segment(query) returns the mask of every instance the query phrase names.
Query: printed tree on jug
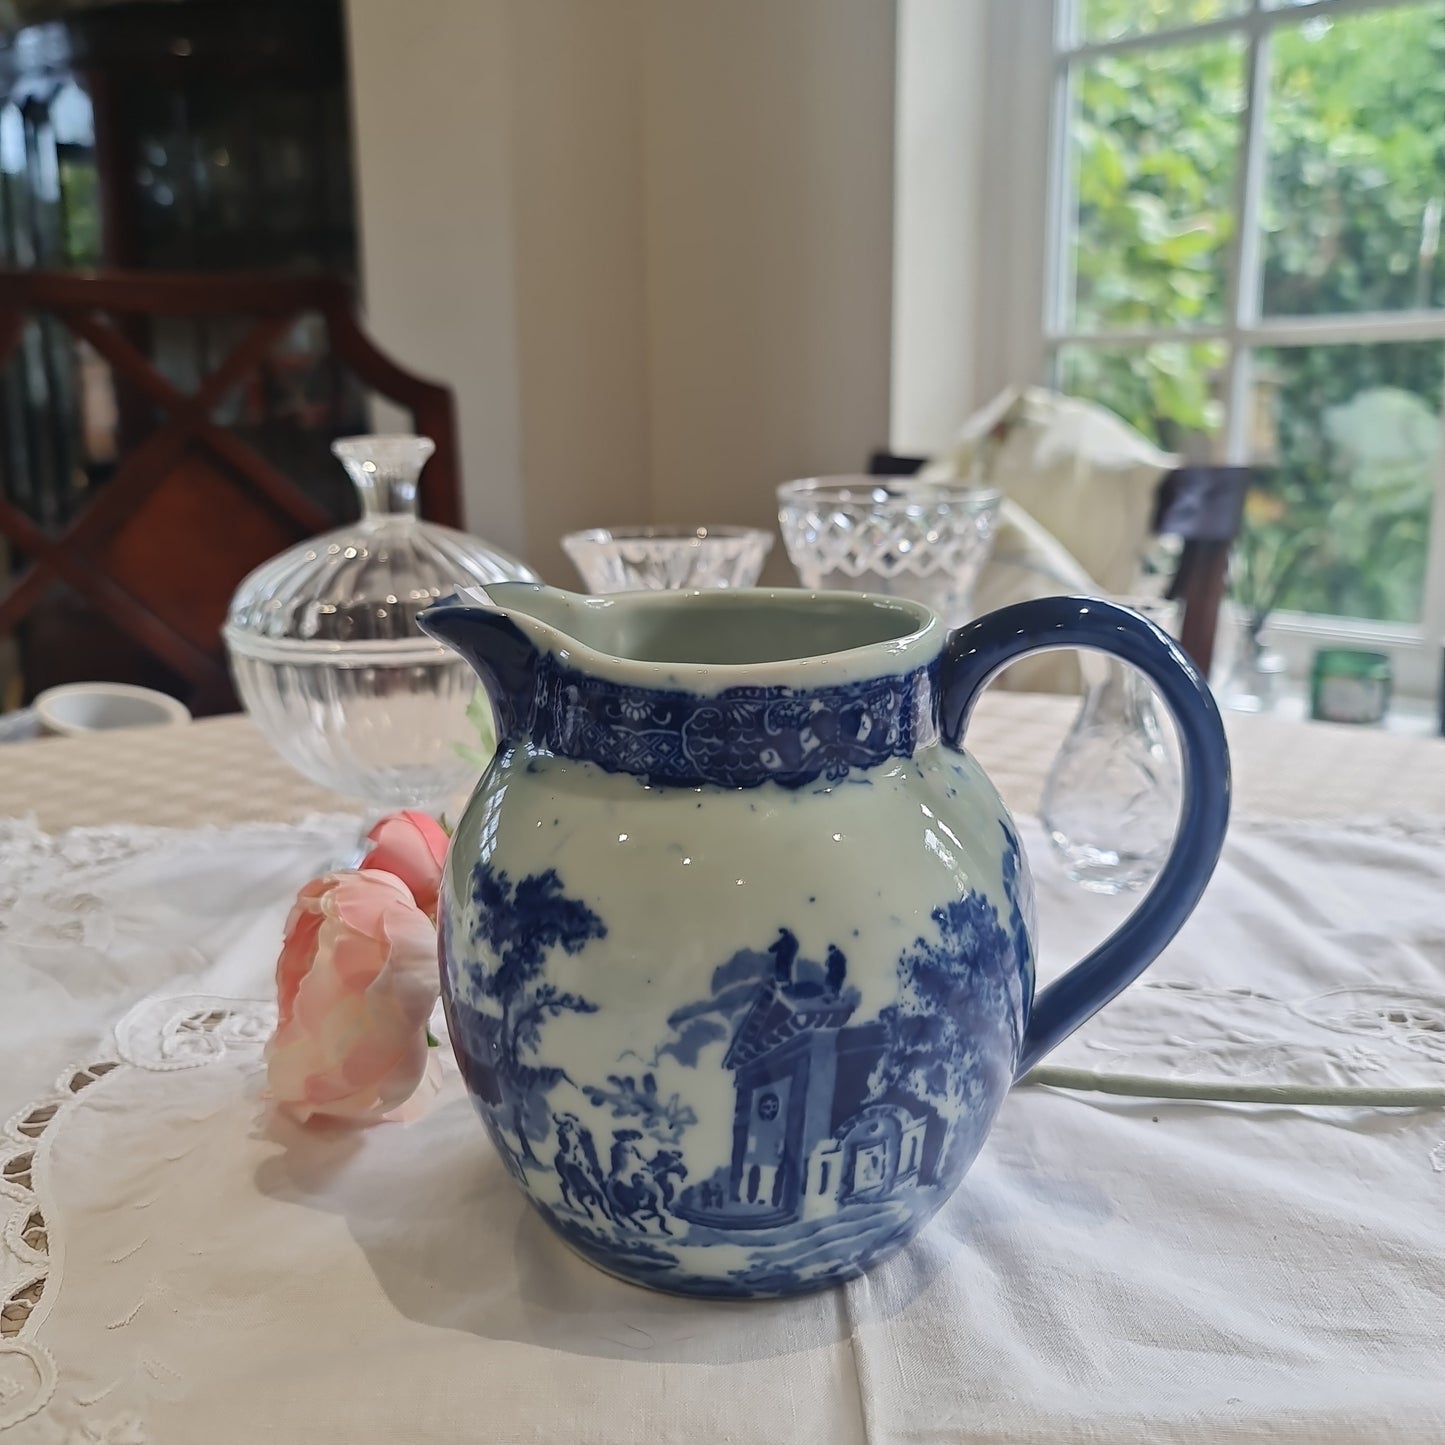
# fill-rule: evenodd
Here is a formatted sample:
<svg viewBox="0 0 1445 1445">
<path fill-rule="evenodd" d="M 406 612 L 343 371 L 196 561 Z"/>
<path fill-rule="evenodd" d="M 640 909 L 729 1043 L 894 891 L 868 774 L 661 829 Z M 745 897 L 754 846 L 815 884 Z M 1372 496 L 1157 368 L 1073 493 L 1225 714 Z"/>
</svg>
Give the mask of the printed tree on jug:
<svg viewBox="0 0 1445 1445">
<path fill-rule="evenodd" d="M 942 1155 L 944 1131 L 940 1123 L 931 1124 L 925 1154 L 937 1178 L 949 1181 L 960 1158 L 966 1168 L 992 1119 L 979 1117 L 980 1101 L 1003 1093 L 984 1073 L 1002 1059 L 1016 1058 L 1023 997 L 1019 961 L 1026 934 L 1011 935 L 986 897 L 974 891 L 931 912 L 936 936 L 920 936 L 898 959 L 899 998 L 879 1013 L 888 1043 L 869 1079 L 868 1097 L 876 1103 L 924 1104 L 934 1111 L 934 1119 L 970 1120 L 973 1128 L 949 1130 L 947 1156 Z M 1008 1040 L 988 1036 L 1006 1031 Z"/>
<path fill-rule="evenodd" d="M 473 872 L 473 898 L 478 910 L 473 939 L 487 948 L 496 960 L 494 966 L 468 965 L 467 973 L 478 1002 L 490 999 L 499 1010 L 465 1009 L 463 1023 L 474 1064 L 469 1084 L 496 1111 L 497 1131 L 493 1137 L 515 1170 L 538 1162 L 532 1144 L 546 1136 L 551 1121 L 546 1097 L 553 1086 L 568 1076 L 562 1067 L 535 1062 L 546 1020 L 563 1013 L 593 1013 L 597 1005 L 540 978 L 553 948 L 575 956 L 592 940 L 606 937 L 606 927 L 584 902 L 566 895 L 556 870 L 528 875 L 514 884 L 506 872 L 482 863 Z M 516 1136 L 515 1152 L 501 1133 L 504 1128 Z"/>
</svg>

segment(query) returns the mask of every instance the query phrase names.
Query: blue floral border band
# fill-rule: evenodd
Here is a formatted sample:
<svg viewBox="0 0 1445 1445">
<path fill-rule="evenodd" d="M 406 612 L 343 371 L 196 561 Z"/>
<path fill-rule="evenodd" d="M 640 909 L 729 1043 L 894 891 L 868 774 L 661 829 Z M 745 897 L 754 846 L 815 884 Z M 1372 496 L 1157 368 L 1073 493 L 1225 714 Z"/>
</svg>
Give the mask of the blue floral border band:
<svg viewBox="0 0 1445 1445">
<path fill-rule="evenodd" d="M 936 740 L 936 663 L 909 673 L 814 689 L 739 685 L 712 696 L 622 685 L 574 670 L 546 653 L 538 659 L 531 736 L 536 746 L 556 754 L 661 783 L 685 786 L 753 787 L 769 782 L 791 789 L 909 756 Z"/>
</svg>

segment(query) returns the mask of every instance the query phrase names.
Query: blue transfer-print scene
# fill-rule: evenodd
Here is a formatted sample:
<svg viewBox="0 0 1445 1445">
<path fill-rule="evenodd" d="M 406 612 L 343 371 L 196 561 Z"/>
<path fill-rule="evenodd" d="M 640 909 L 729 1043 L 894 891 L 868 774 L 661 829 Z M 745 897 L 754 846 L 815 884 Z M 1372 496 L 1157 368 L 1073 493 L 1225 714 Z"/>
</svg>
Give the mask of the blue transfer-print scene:
<svg viewBox="0 0 1445 1445">
<path fill-rule="evenodd" d="M 490 1136 L 515 1177 L 525 1180 L 525 1165 L 538 1163 L 533 1147 L 550 1133 L 548 1095 L 566 1076 L 565 1070 L 540 1058 L 541 1033 L 546 1020 L 566 1012 L 595 1013 L 596 1004 L 547 982 L 543 975 L 549 953 L 556 948 L 575 955 L 591 940 L 606 937 L 605 925 L 585 904 L 565 896 L 555 870 L 528 876 L 514 885 L 506 873 L 482 864 L 473 872 L 473 899 L 479 910 L 474 942 L 485 945 L 495 960 L 494 967 L 467 966 L 468 983 L 487 1009 L 457 1007 L 447 990 L 448 1023 L 469 1092 L 481 1105 Z"/>
<path fill-rule="evenodd" d="M 852 959 L 835 943 L 818 959 L 803 957 L 795 932 L 785 926 L 717 964 L 701 997 L 674 1010 L 649 1057 L 630 1053 L 601 1079 L 577 1078 L 546 1054 L 546 1023 L 564 1013 L 593 1013 L 598 1005 L 546 981 L 546 962 L 555 950 L 579 956 L 607 935 L 604 922 L 550 871 L 515 881 L 483 864 L 473 872 L 477 935 L 493 962 L 465 967 L 474 1003 L 463 1003 L 447 989 L 449 1022 L 469 1088 L 510 1171 L 556 1229 L 582 1254 L 612 1273 L 679 1292 L 744 1297 L 791 1293 L 854 1277 L 912 1237 L 951 1192 L 977 1152 L 1012 1077 L 1033 970 L 1015 840 L 1008 839 L 1005 921 L 985 897 L 973 893 L 933 910 L 930 929 L 892 961 Z M 860 1017 L 861 994 L 849 975 L 859 965 L 891 973 L 895 1000 L 869 1018 Z M 698 1127 L 709 1104 L 730 1114 L 729 1129 Z M 663 1071 L 686 1088 L 663 1088 Z"/>
</svg>

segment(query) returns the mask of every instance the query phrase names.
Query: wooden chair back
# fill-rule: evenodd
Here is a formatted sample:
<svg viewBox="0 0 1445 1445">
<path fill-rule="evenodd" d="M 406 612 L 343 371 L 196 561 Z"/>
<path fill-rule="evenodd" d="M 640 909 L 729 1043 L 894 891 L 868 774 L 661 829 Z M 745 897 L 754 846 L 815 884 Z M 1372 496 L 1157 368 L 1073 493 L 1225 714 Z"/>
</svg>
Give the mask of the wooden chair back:
<svg viewBox="0 0 1445 1445">
<path fill-rule="evenodd" d="M 1189 466 L 1170 473 L 1160 482 L 1152 523 L 1155 534 L 1177 537 L 1183 542 L 1176 571 L 1166 596 L 1181 603 L 1180 645 L 1207 679 L 1212 664 L 1220 609 L 1226 584 L 1230 549 L 1239 532 L 1250 472 L 1247 467 Z M 870 458 L 870 476 L 913 476 L 923 467 L 926 459 L 879 451 Z"/>
<path fill-rule="evenodd" d="M 419 489 L 423 515 L 447 525 L 459 524 L 461 494 L 455 408 L 450 390 L 409 373 L 378 350 L 358 324 L 350 288 L 336 277 L 256 274 L 70 273 L 0 270 L 0 533 L 13 557 L 9 581 L 0 569 L 0 636 L 18 632 L 28 694 L 57 681 L 109 678 L 163 685 L 201 714 L 235 707 L 219 632 L 230 596 L 245 573 L 272 554 L 355 513 L 349 486 L 326 450 L 335 434 L 367 429 L 357 384 L 409 410 L 416 430 L 437 444 Z M 203 337 L 180 381 L 156 340 L 179 326 Z M 325 342 L 298 349 L 293 339 L 302 334 Z"/>
</svg>

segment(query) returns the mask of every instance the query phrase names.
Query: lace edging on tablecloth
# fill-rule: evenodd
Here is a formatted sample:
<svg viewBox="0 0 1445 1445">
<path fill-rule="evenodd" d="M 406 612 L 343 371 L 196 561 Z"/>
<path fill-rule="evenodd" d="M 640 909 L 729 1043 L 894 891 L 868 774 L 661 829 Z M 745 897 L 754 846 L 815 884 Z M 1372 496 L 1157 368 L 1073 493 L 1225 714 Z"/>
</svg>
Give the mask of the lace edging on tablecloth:
<svg viewBox="0 0 1445 1445">
<path fill-rule="evenodd" d="M 0 1279 L 8 1282 L 0 1302 L 0 1432 L 44 1410 L 60 1379 L 53 1355 L 36 1336 L 61 1286 L 64 1252 L 50 1177 L 50 1150 L 67 1117 L 107 1080 L 130 1068 L 165 1072 L 215 1063 L 234 1048 L 259 1048 L 275 1026 L 275 1006 L 267 1001 L 228 999 L 203 994 L 144 1000 L 116 1025 L 113 1049 L 98 1048 L 94 1057 L 65 1070 L 50 1091 L 15 1113 L 0 1131 L 0 1201 L 9 1201 L 10 1211 L 0 1235 Z"/>
</svg>

